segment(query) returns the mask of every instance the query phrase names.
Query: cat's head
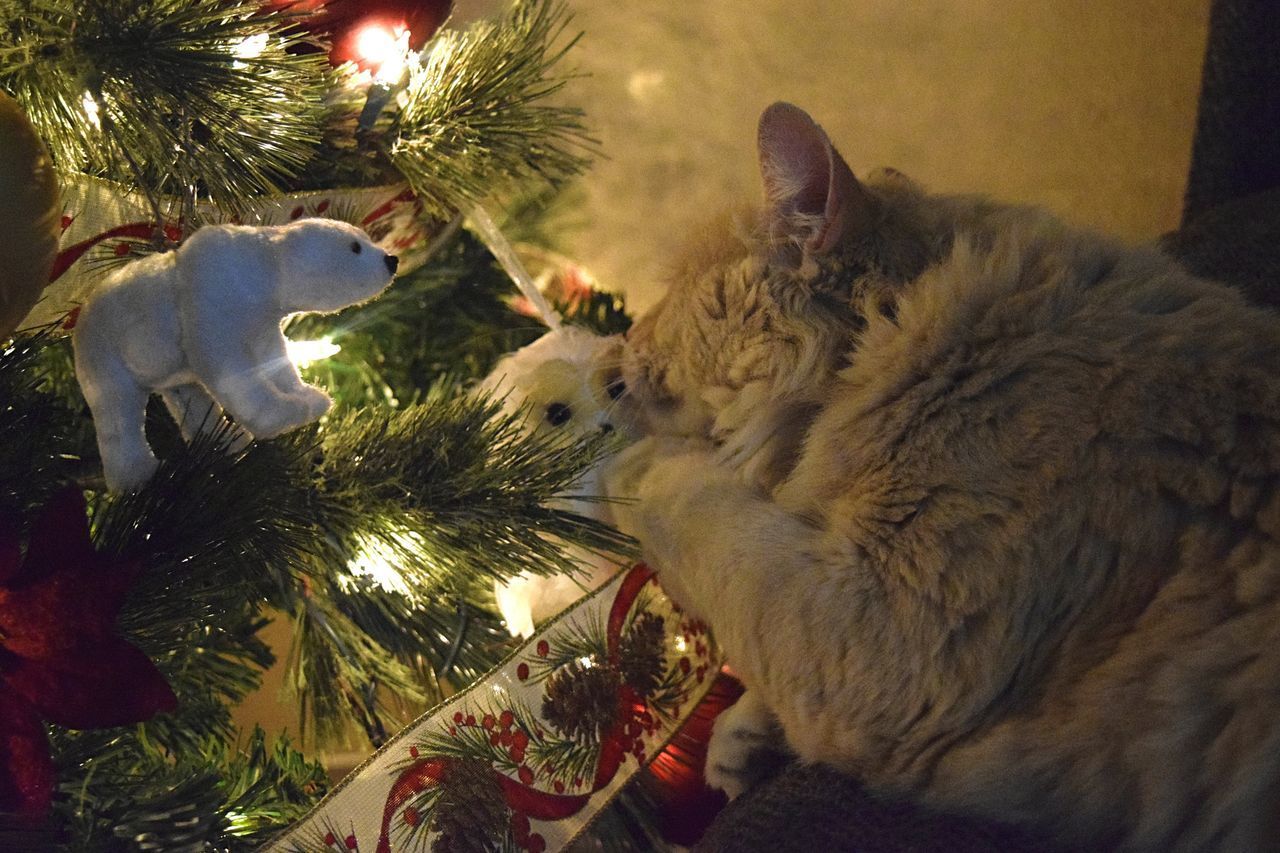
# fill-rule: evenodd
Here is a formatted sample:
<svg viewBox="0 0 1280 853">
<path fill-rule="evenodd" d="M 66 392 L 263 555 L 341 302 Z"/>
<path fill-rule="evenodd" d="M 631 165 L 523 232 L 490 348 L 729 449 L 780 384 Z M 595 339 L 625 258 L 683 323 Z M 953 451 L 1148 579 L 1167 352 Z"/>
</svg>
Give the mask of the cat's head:
<svg viewBox="0 0 1280 853">
<path fill-rule="evenodd" d="M 758 144 L 765 199 L 764 206 L 715 223 L 676 265 L 666 297 L 636 323 L 628 335 L 624 371 L 626 382 L 653 430 L 725 437 L 751 419 L 761 406 L 780 401 L 798 404 L 843 364 L 868 311 L 892 314 L 896 291 L 938 257 L 949 243 L 950 230 L 941 211 L 915 183 L 894 170 L 881 170 L 860 182 L 820 128 L 805 112 L 789 104 L 777 103 L 765 110 L 759 122 Z"/>
</svg>

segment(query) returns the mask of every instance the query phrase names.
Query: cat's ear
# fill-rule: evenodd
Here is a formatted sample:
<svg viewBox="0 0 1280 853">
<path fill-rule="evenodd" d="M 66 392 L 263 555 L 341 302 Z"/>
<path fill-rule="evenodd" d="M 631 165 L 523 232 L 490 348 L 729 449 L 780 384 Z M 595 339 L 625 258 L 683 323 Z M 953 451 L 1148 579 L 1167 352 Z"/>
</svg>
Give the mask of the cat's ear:
<svg viewBox="0 0 1280 853">
<path fill-rule="evenodd" d="M 770 236 L 777 240 L 796 242 L 817 253 L 830 251 L 847 235 L 869 224 L 872 212 L 872 200 L 830 141 L 826 133 L 806 112 L 789 103 L 777 102 L 768 107 L 760 117 L 758 132 L 760 166 L 768 207 Z"/>
</svg>

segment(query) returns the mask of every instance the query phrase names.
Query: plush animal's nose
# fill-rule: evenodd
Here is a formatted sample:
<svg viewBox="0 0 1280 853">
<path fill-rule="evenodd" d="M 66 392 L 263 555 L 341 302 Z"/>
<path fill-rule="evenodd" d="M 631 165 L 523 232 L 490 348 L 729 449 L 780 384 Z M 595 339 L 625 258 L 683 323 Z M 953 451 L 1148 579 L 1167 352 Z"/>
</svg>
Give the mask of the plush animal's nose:
<svg viewBox="0 0 1280 853">
<path fill-rule="evenodd" d="M 608 422 L 601 424 L 599 428 L 601 432 L 607 434 L 613 432 L 614 428 L 612 424 Z"/>
<path fill-rule="evenodd" d="M 395 273 L 398 267 L 398 257 L 393 255 L 387 255 L 383 258 L 389 272 L 393 274 Z"/>
</svg>

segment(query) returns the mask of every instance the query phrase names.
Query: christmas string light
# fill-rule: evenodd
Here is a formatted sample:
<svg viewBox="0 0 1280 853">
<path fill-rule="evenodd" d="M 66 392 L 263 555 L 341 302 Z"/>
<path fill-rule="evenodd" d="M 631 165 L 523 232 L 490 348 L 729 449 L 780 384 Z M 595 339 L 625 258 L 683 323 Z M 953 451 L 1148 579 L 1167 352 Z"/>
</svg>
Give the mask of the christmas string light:
<svg viewBox="0 0 1280 853">
<path fill-rule="evenodd" d="M 341 350 L 341 346 L 328 337 L 317 340 L 306 340 L 300 341 L 286 340 L 286 349 L 289 359 L 299 367 L 305 367 L 311 364 L 333 356 Z"/>
</svg>

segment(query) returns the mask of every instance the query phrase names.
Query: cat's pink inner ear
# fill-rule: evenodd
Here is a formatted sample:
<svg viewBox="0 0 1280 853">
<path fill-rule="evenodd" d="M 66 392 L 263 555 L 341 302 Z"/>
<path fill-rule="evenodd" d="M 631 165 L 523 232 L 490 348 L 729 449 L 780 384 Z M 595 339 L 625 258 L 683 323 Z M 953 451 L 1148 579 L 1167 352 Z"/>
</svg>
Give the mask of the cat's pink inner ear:
<svg viewBox="0 0 1280 853">
<path fill-rule="evenodd" d="M 788 103 L 778 101 L 766 109 L 760 118 L 758 136 L 760 164 L 766 197 L 772 219 L 771 229 L 775 236 L 798 239 L 815 252 L 830 251 L 851 230 L 862 224 L 869 207 L 869 198 L 844 160 L 835 150 L 825 132 L 806 112 Z"/>
</svg>

